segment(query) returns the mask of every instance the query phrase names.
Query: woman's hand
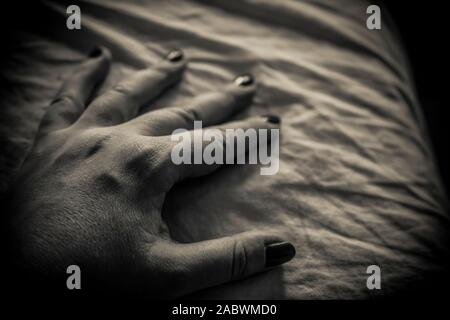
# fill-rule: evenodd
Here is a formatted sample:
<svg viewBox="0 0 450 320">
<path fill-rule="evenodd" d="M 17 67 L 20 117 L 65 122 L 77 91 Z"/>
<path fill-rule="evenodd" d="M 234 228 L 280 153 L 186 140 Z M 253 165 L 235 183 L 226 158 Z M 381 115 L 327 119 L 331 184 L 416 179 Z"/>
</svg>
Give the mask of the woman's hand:
<svg viewBox="0 0 450 320">
<path fill-rule="evenodd" d="M 180 128 L 193 129 L 193 120 L 202 120 L 204 126 L 217 125 L 251 103 L 255 88 L 251 77 L 246 76 L 216 92 L 198 96 L 188 108 L 176 107 L 156 110 L 136 117 L 140 107 L 155 98 L 166 89 L 180 80 L 186 64 L 181 51 L 173 51 L 155 67 L 139 71 L 101 96 L 88 103 L 94 90 L 108 75 L 111 56 L 106 48 L 97 48 L 89 58 L 67 78 L 42 121 L 34 145 L 23 165 L 18 178 L 11 189 L 11 224 L 17 261 L 22 267 L 50 276 L 59 275 L 66 276 L 66 268 L 73 264 L 81 266 L 83 288 L 102 286 L 163 298 L 177 297 L 197 290 L 243 278 L 290 260 L 296 254 L 293 246 L 279 237 L 251 232 L 197 243 L 179 243 L 171 239 L 166 225 L 161 216 L 161 210 L 166 194 L 174 184 L 185 178 L 205 175 L 218 168 L 218 165 L 174 165 L 169 155 L 175 143 L 170 140 L 171 131 Z M 226 124 L 217 128 L 278 128 L 276 118 L 258 117 Z"/>
</svg>

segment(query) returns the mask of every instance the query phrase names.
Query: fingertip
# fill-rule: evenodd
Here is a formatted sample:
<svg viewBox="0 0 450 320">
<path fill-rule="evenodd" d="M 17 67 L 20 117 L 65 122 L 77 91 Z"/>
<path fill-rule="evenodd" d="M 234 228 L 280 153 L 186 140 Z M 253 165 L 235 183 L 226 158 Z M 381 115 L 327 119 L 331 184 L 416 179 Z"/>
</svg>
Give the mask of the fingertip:
<svg viewBox="0 0 450 320">
<path fill-rule="evenodd" d="M 181 76 L 186 68 L 188 62 L 182 50 L 178 49 L 174 49 L 169 52 L 160 62 L 156 68 L 176 78 Z"/>
<path fill-rule="evenodd" d="M 90 58 L 95 58 L 99 57 L 102 53 L 101 47 L 97 46 L 93 49 L 92 49 L 89 55 Z"/>
<path fill-rule="evenodd" d="M 178 49 L 173 49 L 175 50 L 171 50 L 166 56 L 165 59 L 172 63 L 180 62 L 180 61 L 184 59 L 184 54 L 182 50 Z"/>
<path fill-rule="evenodd" d="M 246 105 L 251 103 L 256 92 L 256 83 L 252 76 L 248 74 L 244 74 L 236 77 L 231 84 L 227 85 L 226 91 L 236 97 L 239 101 L 243 101 Z"/>
<path fill-rule="evenodd" d="M 281 124 L 281 120 L 279 116 L 268 114 L 268 115 L 264 115 L 263 117 L 267 123 L 276 125 L 280 125 Z"/>
<path fill-rule="evenodd" d="M 277 242 L 265 244 L 265 267 L 268 268 L 274 267 L 285 263 L 293 259 L 296 254 L 296 250 L 292 243 L 285 241 L 279 241 Z"/>
<path fill-rule="evenodd" d="M 181 49 L 173 49 L 166 54 L 163 59 L 164 63 L 164 65 L 166 65 L 169 67 L 176 69 L 184 69 L 187 63 L 187 59 L 184 53 Z"/>
<path fill-rule="evenodd" d="M 254 93 L 257 85 L 255 78 L 251 75 L 251 74 L 247 73 L 246 74 L 242 74 L 235 77 L 232 83 L 231 87 L 238 90 L 241 92 Z"/>
<path fill-rule="evenodd" d="M 100 58 L 104 58 L 108 60 L 111 60 L 112 57 L 110 52 L 109 49 L 103 46 L 95 46 L 91 51 L 89 55 L 89 57 L 95 59 Z"/>
<path fill-rule="evenodd" d="M 245 87 L 252 86 L 255 82 L 254 77 L 250 74 L 243 74 L 238 76 L 233 80 L 234 84 L 235 84 L 240 87 Z"/>
</svg>

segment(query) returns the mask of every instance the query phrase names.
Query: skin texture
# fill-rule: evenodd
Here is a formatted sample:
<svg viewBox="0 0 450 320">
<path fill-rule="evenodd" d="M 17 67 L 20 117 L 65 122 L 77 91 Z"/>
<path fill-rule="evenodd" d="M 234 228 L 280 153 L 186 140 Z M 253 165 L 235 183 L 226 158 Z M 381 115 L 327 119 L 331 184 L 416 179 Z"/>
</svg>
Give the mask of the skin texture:
<svg viewBox="0 0 450 320">
<path fill-rule="evenodd" d="M 170 238 L 169 231 L 161 216 L 161 210 L 166 194 L 174 184 L 184 179 L 205 175 L 219 168 L 219 165 L 176 165 L 171 162 L 170 153 L 176 142 L 170 141 L 170 133 L 177 128 L 192 129 L 194 120 L 203 120 L 203 126 L 215 126 L 219 128 L 278 128 L 278 124 L 264 116 L 221 125 L 227 118 L 250 104 L 255 90 L 254 82 L 243 85 L 232 83 L 218 92 L 207 93 L 196 98 L 190 106 L 160 109 L 136 117 L 141 106 L 151 101 L 180 80 L 187 63 L 185 58 L 163 59 L 157 65 L 139 71 L 104 94 L 90 101 L 96 87 L 102 83 L 109 71 L 112 54 L 105 48 L 98 48 L 64 82 L 42 121 L 34 144 L 10 192 L 11 218 L 9 222 L 14 250 L 14 261 L 19 267 L 46 277 L 67 277 L 66 268 L 73 263 L 81 267 L 82 273 L 83 289 L 123 292 L 160 298 L 175 298 L 199 290 L 242 278 L 266 270 L 266 246 L 284 241 L 277 236 L 251 232 L 195 243 L 178 243 Z M 292 250 L 288 257 L 281 257 L 279 264 L 293 257 Z"/>
</svg>

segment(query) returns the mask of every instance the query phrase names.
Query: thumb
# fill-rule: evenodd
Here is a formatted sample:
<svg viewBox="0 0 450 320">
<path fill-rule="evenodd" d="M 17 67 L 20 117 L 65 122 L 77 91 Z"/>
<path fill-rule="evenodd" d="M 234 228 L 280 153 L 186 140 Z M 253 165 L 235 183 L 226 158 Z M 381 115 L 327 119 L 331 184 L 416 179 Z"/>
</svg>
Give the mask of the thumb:
<svg viewBox="0 0 450 320">
<path fill-rule="evenodd" d="M 167 248 L 161 248 L 160 254 L 169 259 L 172 266 L 178 265 L 171 270 L 177 270 L 177 294 L 182 295 L 235 280 L 242 279 L 284 263 L 292 259 L 295 255 L 295 249 L 293 245 L 277 236 L 265 235 L 253 232 L 246 232 L 237 235 L 211 240 L 188 244 L 166 244 Z"/>
</svg>

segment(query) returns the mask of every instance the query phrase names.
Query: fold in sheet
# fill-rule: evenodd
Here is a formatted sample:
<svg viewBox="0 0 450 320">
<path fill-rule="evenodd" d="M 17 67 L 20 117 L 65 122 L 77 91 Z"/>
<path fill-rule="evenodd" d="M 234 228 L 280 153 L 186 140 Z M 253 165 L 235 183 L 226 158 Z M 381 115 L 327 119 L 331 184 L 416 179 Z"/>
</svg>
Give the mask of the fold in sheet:
<svg viewBox="0 0 450 320">
<path fill-rule="evenodd" d="M 253 106 L 235 117 L 276 113 L 282 120 L 282 135 L 279 173 L 273 176 L 260 176 L 260 167 L 253 165 L 228 166 L 207 177 L 184 182 L 171 190 L 164 207 L 164 215 L 174 239 L 184 242 L 198 241 L 255 229 L 276 232 L 295 244 L 298 253 L 295 259 L 281 268 L 241 281 L 194 294 L 193 298 L 270 298 L 283 299 L 326 298 L 364 298 L 376 295 L 394 293 L 427 274 L 439 269 L 438 255 L 443 252 L 448 223 L 447 201 L 438 177 L 405 57 L 389 21 L 383 17 L 382 30 L 368 31 L 365 25 L 367 2 L 344 0 L 269 1 L 265 0 L 192 2 L 191 1 L 127 1 L 82 1 L 82 31 L 71 31 L 52 27 L 44 32 L 32 30 L 23 32 L 12 66 L 13 70 L 4 70 L 3 76 L 12 87 L 8 96 L 3 99 L 1 132 L 3 148 L 1 174 L 6 182 L 25 154 L 45 108 L 63 79 L 91 48 L 98 44 L 110 47 L 115 60 L 112 71 L 100 93 L 135 70 L 153 64 L 171 48 L 181 48 L 190 61 L 185 77 L 180 85 L 145 110 L 188 103 L 193 96 L 207 91 L 218 90 L 240 73 L 253 73 L 259 85 Z M 366 268 L 373 264 L 381 266 L 382 290 L 368 291 Z M 53 18 L 48 23 L 65 25 L 65 2 L 46 2 L 45 7 Z"/>
</svg>

